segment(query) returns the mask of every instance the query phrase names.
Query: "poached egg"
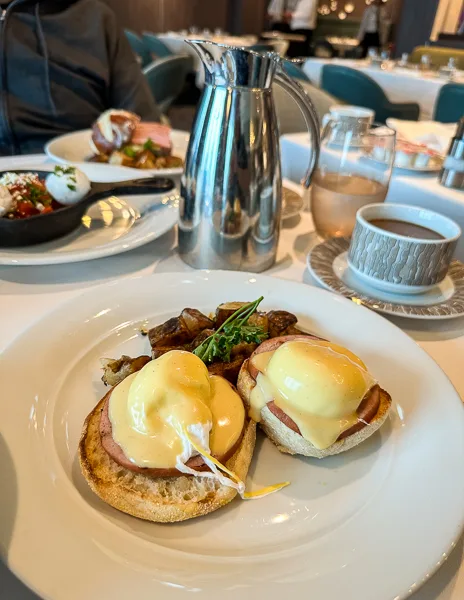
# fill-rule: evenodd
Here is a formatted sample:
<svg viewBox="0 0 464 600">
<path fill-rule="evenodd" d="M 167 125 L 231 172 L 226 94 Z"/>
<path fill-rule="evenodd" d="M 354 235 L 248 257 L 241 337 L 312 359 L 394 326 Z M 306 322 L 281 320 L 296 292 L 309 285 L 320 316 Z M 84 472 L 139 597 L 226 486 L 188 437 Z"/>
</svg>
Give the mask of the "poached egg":
<svg viewBox="0 0 464 600">
<path fill-rule="evenodd" d="M 56 201 L 65 206 L 75 204 L 82 200 L 89 192 L 91 188 L 91 183 L 87 176 L 76 167 L 67 165 L 56 166 L 54 171 L 48 175 L 45 182 L 46 188 L 49 193 Z"/>
</svg>

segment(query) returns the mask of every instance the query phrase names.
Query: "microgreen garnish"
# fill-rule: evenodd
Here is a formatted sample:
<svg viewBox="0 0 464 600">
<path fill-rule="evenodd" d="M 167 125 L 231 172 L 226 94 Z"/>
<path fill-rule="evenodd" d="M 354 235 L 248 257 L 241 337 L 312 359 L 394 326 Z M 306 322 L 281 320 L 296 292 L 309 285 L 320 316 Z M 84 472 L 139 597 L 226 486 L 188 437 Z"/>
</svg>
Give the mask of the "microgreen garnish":
<svg viewBox="0 0 464 600">
<path fill-rule="evenodd" d="M 43 187 L 33 183 L 27 182 L 25 186 L 28 192 L 27 198 L 35 207 L 38 204 L 42 204 L 46 205 L 50 204 L 50 197 L 46 191 Z"/>
<path fill-rule="evenodd" d="M 147 150 L 151 152 L 156 155 L 157 157 L 159 153 L 160 155 L 161 147 L 157 144 L 150 138 L 149 137 L 145 143 L 144 142 L 143 149 L 147 151 Z"/>
<path fill-rule="evenodd" d="M 248 324 L 248 320 L 257 309 L 264 297 L 260 297 L 256 301 L 246 304 L 233 313 L 218 329 L 199 346 L 194 350 L 194 354 L 200 358 L 206 364 L 210 364 L 216 360 L 224 362 L 230 362 L 232 349 L 239 344 L 244 342 L 249 344 L 254 343 L 258 344 L 264 341 L 268 337 L 268 333 L 261 327 Z"/>
<path fill-rule="evenodd" d="M 54 167 L 54 172 L 57 176 L 70 175 L 72 179 L 73 177 L 75 180 L 75 171 L 76 171 L 75 167 L 71 166 L 62 166 L 58 165 Z"/>
<path fill-rule="evenodd" d="M 65 176 L 69 181 L 67 184 L 67 188 L 74 192 L 77 190 L 76 184 L 77 184 L 76 172 L 76 168 L 72 166 L 62 166 L 56 165 L 54 171 L 55 175 L 59 177 Z"/>
<path fill-rule="evenodd" d="M 137 151 L 134 147 L 130 146 L 127 146 L 122 150 L 125 155 L 131 158 L 136 158 L 138 153 Z"/>
</svg>

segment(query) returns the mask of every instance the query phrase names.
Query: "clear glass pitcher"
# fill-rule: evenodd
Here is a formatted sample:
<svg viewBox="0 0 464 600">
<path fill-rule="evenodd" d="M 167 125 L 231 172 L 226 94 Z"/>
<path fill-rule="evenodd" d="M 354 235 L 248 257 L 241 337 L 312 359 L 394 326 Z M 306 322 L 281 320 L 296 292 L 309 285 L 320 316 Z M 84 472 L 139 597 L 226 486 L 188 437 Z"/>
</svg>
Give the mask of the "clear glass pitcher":
<svg viewBox="0 0 464 600">
<path fill-rule="evenodd" d="M 275 261 L 280 229 L 282 190 L 278 125 L 272 92 L 272 82 L 278 83 L 296 100 L 303 114 L 312 138 L 312 151 L 304 185 L 309 187 L 319 153 L 319 125 L 316 112 L 307 94 L 299 84 L 286 75 L 282 68 L 282 59 L 272 52 L 262 54 L 249 50 L 201 41 L 188 41 L 202 59 L 205 70 L 205 86 L 199 104 L 189 143 L 181 186 L 181 200 L 179 230 L 179 252 L 184 261 L 195 268 L 226 269 L 260 272 L 272 266 Z"/>
</svg>

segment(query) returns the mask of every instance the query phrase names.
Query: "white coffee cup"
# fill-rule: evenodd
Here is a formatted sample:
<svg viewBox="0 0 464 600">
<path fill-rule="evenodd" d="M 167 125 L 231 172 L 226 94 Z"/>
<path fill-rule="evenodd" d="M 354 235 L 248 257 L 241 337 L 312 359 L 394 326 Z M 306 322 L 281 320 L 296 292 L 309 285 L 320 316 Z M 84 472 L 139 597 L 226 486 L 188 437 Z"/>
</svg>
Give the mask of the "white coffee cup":
<svg viewBox="0 0 464 600">
<path fill-rule="evenodd" d="M 360 280 L 382 291 L 401 294 L 416 294 L 425 292 L 433 288 L 446 277 L 461 231 L 460 227 L 453 221 L 444 215 L 416 206 L 384 203 L 366 205 L 357 211 L 356 224 L 351 240 L 348 258 L 350 268 Z M 441 239 L 434 239 L 410 237 L 380 228 L 370 221 L 378 219 L 389 219 L 420 226 L 440 234 Z"/>
</svg>

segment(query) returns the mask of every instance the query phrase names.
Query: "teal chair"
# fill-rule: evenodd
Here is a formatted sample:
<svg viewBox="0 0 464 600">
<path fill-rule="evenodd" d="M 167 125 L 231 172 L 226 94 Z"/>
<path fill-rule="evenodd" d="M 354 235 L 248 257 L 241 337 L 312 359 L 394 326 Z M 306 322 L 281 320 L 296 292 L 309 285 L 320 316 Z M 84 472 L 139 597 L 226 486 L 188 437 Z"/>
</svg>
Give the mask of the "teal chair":
<svg viewBox="0 0 464 600">
<path fill-rule="evenodd" d="M 287 74 L 294 79 L 306 82 L 307 83 L 311 83 L 310 79 L 307 76 L 301 67 L 296 63 L 285 59 L 282 63 L 284 69 Z"/>
<path fill-rule="evenodd" d="M 153 60 L 149 50 L 145 45 L 143 41 L 138 35 L 133 32 L 129 30 L 125 30 L 125 34 L 134 53 L 139 57 L 142 68 L 146 67 Z"/>
<path fill-rule="evenodd" d="M 435 107 L 434 120 L 445 123 L 454 123 L 460 120 L 464 115 L 464 84 L 457 84 L 451 83 L 443 86 L 439 94 Z"/>
<path fill-rule="evenodd" d="M 194 68 L 192 56 L 184 55 L 177 55 L 158 59 L 143 70 L 143 71 L 153 95 L 162 113 L 166 113 L 168 109 L 181 93 L 185 84 L 187 75 L 192 72 Z"/>
<path fill-rule="evenodd" d="M 159 59 L 174 56 L 174 54 L 156 35 L 149 33 L 143 32 L 143 41 L 148 50 Z"/>
<path fill-rule="evenodd" d="M 321 85 L 323 90 L 348 104 L 369 108 L 375 111 L 375 121 L 385 123 L 387 118 L 392 118 L 417 121 L 420 113 L 420 106 L 416 103 L 394 103 L 390 102 L 383 90 L 375 81 L 365 74 L 357 70 L 342 66 L 334 65 L 327 65 L 323 67 Z"/>
</svg>

